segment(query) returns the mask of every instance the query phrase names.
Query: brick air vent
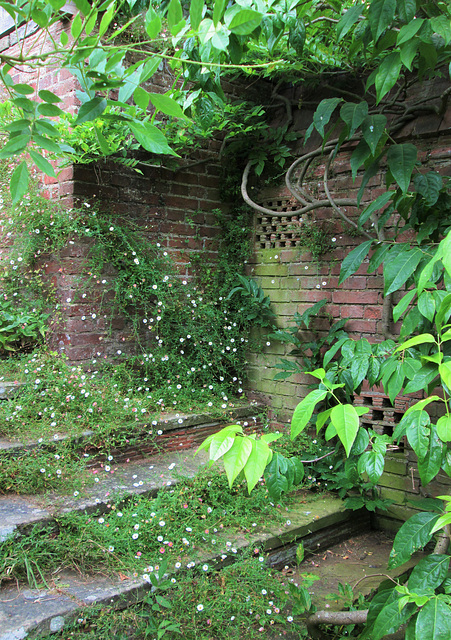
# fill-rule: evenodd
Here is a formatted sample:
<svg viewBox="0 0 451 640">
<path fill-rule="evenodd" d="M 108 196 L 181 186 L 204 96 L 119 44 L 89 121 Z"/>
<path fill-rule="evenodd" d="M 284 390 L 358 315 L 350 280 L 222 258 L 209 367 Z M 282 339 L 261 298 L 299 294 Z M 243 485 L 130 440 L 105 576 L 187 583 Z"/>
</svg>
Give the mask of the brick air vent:
<svg viewBox="0 0 451 640">
<path fill-rule="evenodd" d="M 368 392 L 355 397 L 354 402 L 354 406 L 362 406 L 369 409 L 368 413 L 362 415 L 360 419 L 361 425 L 372 429 L 377 433 L 392 436 L 396 426 L 401 420 L 406 410 L 417 401 L 417 397 L 396 397 L 393 405 L 388 397 L 378 392 L 374 393 Z M 405 442 L 403 437 L 399 443 L 399 451 L 404 451 Z"/>
<path fill-rule="evenodd" d="M 256 242 L 257 248 L 262 249 L 289 248 L 300 246 L 300 241 L 298 235 L 298 228 L 303 219 L 296 215 L 290 215 L 290 212 L 295 211 L 299 208 L 299 204 L 291 199 L 287 198 L 274 198 L 261 203 L 265 208 L 274 210 L 274 212 L 287 212 L 286 216 L 273 216 L 257 214 L 256 237 Z"/>
</svg>

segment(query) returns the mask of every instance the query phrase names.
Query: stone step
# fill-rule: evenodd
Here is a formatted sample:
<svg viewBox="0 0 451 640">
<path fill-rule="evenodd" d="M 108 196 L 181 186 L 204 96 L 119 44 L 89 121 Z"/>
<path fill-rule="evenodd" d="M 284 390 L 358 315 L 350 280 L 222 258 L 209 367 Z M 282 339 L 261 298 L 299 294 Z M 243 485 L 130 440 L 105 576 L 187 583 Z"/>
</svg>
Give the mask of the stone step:
<svg viewBox="0 0 451 640">
<path fill-rule="evenodd" d="M 139 601 L 150 587 L 145 577 L 134 575 L 121 575 L 121 579 L 96 575 L 82 576 L 69 572 L 58 573 L 58 579 L 50 580 L 47 588 L 36 589 L 20 586 L 8 586 L 0 591 L 0 640 L 19 640 L 36 638 L 40 633 L 60 631 L 68 622 L 83 616 L 83 609 L 89 605 L 99 604 L 119 608 L 124 608 Z M 188 571 L 187 564 L 196 563 L 206 563 L 213 568 L 232 562 L 247 548 L 257 549 L 266 562 L 276 567 L 293 557 L 301 539 L 305 548 L 317 550 L 329 546 L 332 534 L 338 540 L 370 528 L 368 513 L 346 511 L 340 499 L 329 495 L 320 496 L 300 491 L 295 497 L 293 504 L 286 512 L 286 521 L 283 525 L 268 523 L 246 534 L 225 530 L 218 533 L 215 550 L 200 549 L 197 554 L 189 556 L 180 571 Z M 90 507 L 99 505 L 95 499 L 88 503 Z M 72 506 L 67 504 L 59 511 L 69 510 Z M 167 476 L 163 474 L 160 487 Z M 40 514 L 36 513 L 33 517 L 38 518 Z M 169 573 L 177 573 L 174 568 Z"/>
<path fill-rule="evenodd" d="M 91 456 L 87 466 L 98 466 L 100 462 L 105 462 L 108 454 L 113 456 L 116 462 L 122 462 L 128 459 L 141 459 L 144 454 L 153 454 L 166 451 L 187 449 L 199 446 L 205 438 L 232 422 L 240 422 L 245 430 L 261 430 L 263 425 L 259 416 L 266 408 L 262 403 L 253 402 L 231 407 L 219 413 L 202 412 L 187 414 L 178 413 L 174 414 L 164 413 L 150 422 L 138 422 L 131 425 L 127 424 L 117 430 L 122 444 L 106 452 L 99 452 L 99 447 L 92 444 L 95 431 L 87 430 L 74 437 L 63 433 L 55 433 L 52 439 L 26 440 L 19 440 L 15 438 L 0 437 L 0 458 L 7 456 L 18 456 L 27 451 L 43 449 L 52 451 L 69 441 L 81 452 L 86 452 Z"/>
<path fill-rule="evenodd" d="M 18 496 L 14 494 L 0 495 L 0 542 L 7 536 L 16 533 L 26 533 L 31 526 L 38 524 L 46 525 L 52 522 L 56 516 L 73 512 L 89 512 L 106 509 L 113 496 L 115 500 L 126 495 L 154 495 L 162 488 L 175 484 L 179 475 L 193 478 L 201 466 L 205 465 L 208 456 L 202 451 L 195 457 L 196 448 L 182 451 L 171 452 L 150 457 L 143 461 L 118 464 L 111 463 L 112 467 L 103 468 L 100 473 L 94 473 L 98 481 L 77 495 L 62 495 L 54 492 L 43 495 Z"/>
</svg>

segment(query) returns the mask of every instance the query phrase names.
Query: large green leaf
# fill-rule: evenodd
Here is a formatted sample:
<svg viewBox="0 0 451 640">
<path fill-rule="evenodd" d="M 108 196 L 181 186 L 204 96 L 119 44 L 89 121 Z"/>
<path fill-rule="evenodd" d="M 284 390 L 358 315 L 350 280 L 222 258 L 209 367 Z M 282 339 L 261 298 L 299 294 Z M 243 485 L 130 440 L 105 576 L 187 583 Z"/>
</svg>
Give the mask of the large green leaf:
<svg viewBox="0 0 451 640">
<path fill-rule="evenodd" d="M 107 99 L 97 96 L 91 100 L 82 104 L 78 112 L 77 117 L 74 123 L 74 126 L 90 121 L 94 120 L 104 112 L 106 108 L 107 104 Z"/>
<path fill-rule="evenodd" d="M 411 347 L 416 346 L 420 344 L 432 343 L 436 343 L 436 340 L 432 334 L 428 333 L 424 333 L 414 337 L 406 341 L 400 345 L 395 349 L 394 353 L 411 348 Z"/>
<path fill-rule="evenodd" d="M 432 323 L 435 313 L 436 309 L 436 300 L 434 296 L 432 291 L 426 290 L 421 293 L 418 300 L 418 306 L 420 313 L 424 316 Z"/>
<path fill-rule="evenodd" d="M 438 519 L 439 515 L 427 512 L 422 512 L 414 515 L 402 525 L 395 537 L 388 565 L 389 569 L 398 567 L 408 561 L 415 552 L 421 549 L 428 543 L 431 538 L 431 531 L 435 523 Z"/>
<path fill-rule="evenodd" d="M 346 103 L 341 107 L 340 116 L 346 124 L 348 128 L 348 137 L 352 137 L 357 129 L 362 123 L 368 114 L 368 104 L 365 100 L 359 103 Z"/>
<path fill-rule="evenodd" d="M 267 465 L 270 461 L 272 457 L 272 453 L 267 443 L 261 439 L 259 440 L 251 440 L 252 450 L 244 468 L 244 473 L 247 483 L 249 494 L 263 475 Z"/>
<path fill-rule="evenodd" d="M 351 363 L 350 371 L 356 388 L 359 385 L 367 375 L 370 360 L 372 355 L 372 351 L 370 343 L 365 339 L 361 339 L 356 342 L 353 359 Z"/>
<path fill-rule="evenodd" d="M 438 376 L 438 367 L 432 363 L 430 363 L 423 366 L 414 377 L 413 379 L 409 381 L 404 390 L 404 394 L 412 393 L 421 390 L 426 390 L 429 384 L 433 382 Z"/>
<path fill-rule="evenodd" d="M 316 405 L 323 400 L 324 400 L 327 395 L 328 391 L 319 389 L 311 392 L 299 403 L 294 411 L 291 422 L 291 439 L 294 439 L 307 425 L 311 418 Z"/>
<path fill-rule="evenodd" d="M 442 464 L 444 447 L 442 442 L 438 436 L 436 427 L 431 424 L 431 431 L 428 444 L 428 450 L 423 460 L 418 459 L 418 469 L 422 485 L 425 486 L 434 479 L 439 472 Z"/>
<path fill-rule="evenodd" d="M 379 68 L 375 79 L 375 83 L 377 98 L 377 103 L 379 103 L 382 99 L 394 86 L 398 80 L 402 65 L 400 54 L 396 52 L 391 53 L 384 59 Z"/>
<path fill-rule="evenodd" d="M 288 491 L 291 487 L 294 474 L 291 466 L 289 467 L 288 460 L 279 453 L 275 452 L 270 462 L 266 468 L 264 476 L 266 485 L 271 496 L 274 500 L 278 500 L 283 492 Z M 291 480 L 289 476 L 291 470 Z"/>
<path fill-rule="evenodd" d="M 449 390 L 451 391 L 451 360 L 450 362 L 449 360 L 444 363 L 439 365 L 439 373 L 443 381 Z"/>
<path fill-rule="evenodd" d="M 10 190 L 13 204 L 17 203 L 26 193 L 28 188 L 28 179 L 29 175 L 26 161 L 23 161 L 16 167 L 11 177 L 10 182 Z"/>
<path fill-rule="evenodd" d="M 372 155 L 376 154 L 377 147 L 384 133 L 387 122 L 386 116 L 382 114 L 377 114 L 366 117 L 362 124 L 362 130 L 363 138 L 370 148 Z"/>
<path fill-rule="evenodd" d="M 385 636 L 393 633 L 399 629 L 409 618 L 412 614 L 412 606 L 403 607 L 400 612 L 399 605 L 399 601 L 396 600 L 386 605 L 382 608 L 375 621 L 371 635 L 371 640 L 380 640 Z"/>
<path fill-rule="evenodd" d="M 170 30 L 177 25 L 183 20 L 183 12 L 180 0 L 170 0 L 167 16 L 169 28 Z"/>
<path fill-rule="evenodd" d="M 370 219 L 371 215 L 376 211 L 383 208 L 392 198 L 396 193 L 393 191 L 388 191 L 383 194 L 377 197 L 369 206 L 364 209 L 359 218 L 359 226 L 361 226 Z"/>
<path fill-rule="evenodd" d="M 413 181 L 416 191 L 424 197 L 426 206 L 432 206 L 437 202 L 443 183 L 442 177 L 437 172 L 429 172 L 425 174 L 418 174 L 414 176 Z"/>
<path fill-rule="evenodd" d="M 321 101 L 316 110 L 313 116 L 313 123 L 319 134 L 323 137 L 325 132 L 325 127 L 329 122 L 332 115 L 335 109 L 343 100 L 342 98 L 329 98 Z"/>
<path fill-rule="evenodd" d="M 130 128 L 138 142 L 142 145 L 143 148 L 153 153 L 160 154 L 178 155 L 169 146 L 167 140 L 162 132 L 156 127 L 147 122 L 143 123 L 134 122 L 130 124 Z"/>
<path fill-rule="evenodd" d="M 238 437 L 231 448 L 227 451 L 223 457 L 223 462 L 230 488 L 231 487 L 235 479 L 244 468 L 252 451 L 252 444 L 250 438 L 244 437 Z"/>
<path fill-rule="evenodd" d="M 386 296 L 400 289 L 414 273 L 417 267 L 425 254 L 418 248 L 406 249 L 401 252 L 392 260 L 386 260 L 384 264 L 384 295 Z"/>
<path fill-rule="evenodd" d="M 441 417 L 437 421 L 437 433 L 440 439 L 444 442 L 451 442 L 451 415 L 446 415 Z"/>
<path fill-rule="evenodd" d="M 362 12 L 362 6 L 359 4 L 352 6 L 343 14 L 338 23 L 336 29 L 337 41 L 339 42 L 349 31 L 352 27 L 359 19 Z"/>
<path fill-rule="evenodd" d="M 161 19 L 152 6 L 150 6 L 145 16 L 145 20 L 144 25 L 149 38 L 154 39 L 159 35 L 162 25 Z M 199 4 L 196 1 L 190 4 Z M 202 0 L 200 2 L 201 6 L 203 4 Z"/>
<path fill-rule="evenodd" d="M 356 272 L 368 254 L 374 241 L 372 239 L 364 242 L 350 252 L 344 259 L 341 266 L 339 280 L 338 284 L 342 284 L 349 276 Z"/>
<path fill-rule="evenodd" d="M 403 192 L 406 193 L 409 187 L 413 170 L 415 166 L 417 158 L 417 147 L 409 143 L 393 145 L 387 150 L 387 164 L 395 180 Z"/>
<path fill-rule="evenodd" d="M 451 627 L 451 607 L 443 600 L 439 597 L 434 597 L 421 608 L 417 618 L 415 626 L 416 638 L 419 640 L 425 639 L 430 640 L 449 640 Z"/>
<path fill-rule="evenodd" d="M 410 445 L 415 452 L 419 459 L 423 459 L 427 454 L 429 442 L 429 432 L 430 418 L 427 412 L 423 410 L 411 413 L 402 421 L 406 431 L 406 435 Z"/>
<path fill-rule="evenodd" d="M 338 436 L 345 449 L 347 456 L 349 456 L 350 451 L 357 434 L 359 427 L 359 417 L 355 408 L 351 405 L 343 405 L 341 404 L 334 407 L 333 408 L 330 415 L 331 422 L 335 428 Z"/>
<path fill-rule="evenodd" d="M 412 289 L 412 290 L 405 294 L 398 303 L 393 309 L 393 319 L 396 323 L 407 309 L 415 296 L 417 292 L 416 289 Z"/>
<path fill-rule="evenodd" d="M 178 103 L 174 99 L 169 96 L 164 94 L 150 93 L 150 100 L 156 109 L 170 116 L 178 118 L 183 118 L 187 119 L 187 117 Z"/>
<path fill-rule="evenodd" d="M 358 467 L 359 473 L 362 475 L 366 473 L 371 483 L 376 484 L 383 472 L 384 468 L 384 456 L 381 454 L 374 451 L 367 451 L 359 458 Z"/>
<path fill-rule="evenodd" d="M 30 157 L 39 169 L 41 171 L 47 175 L 52 177 L 56 177 L 56 175 L 53 167 L 49 161 L 36 151 L 30 149 L 29 152 Z"/>
<path fill-rule="evenodd" d="M 244 9 L 237 12 L 232 19 L 228 27 L 231 31 L 237 35 L 244 36 L 251 34 L 260 24 L 263 16 L 263 14 L 250 9 Z"/>
<path fill-rule="evenodd" d="M 425 595 L 440 586 L 447 576 L 450 563 L 450 556 L 442 554 L 433 554 L 421 559 L 414 568 L 409 578 L 407 585 L 410 591 L 420 595 Z"/>
<path fill-rule="evenodd" d="M 377 41 L 382 33 L 390 26 L 394 18 L 396 7 L 396 0 L 373 0 L 370 5 L 368 13 L 368 18 L 372 34 L 375 41 Z"/>
<path fill-rule="evenodd" d="M 0 152 L 0 159 L 5 159 L 11 156 L 20 154 L 24 151 L 31 137 L 29 133 L 25 133 L 27 134 L 22 134 L 11 137 L 8 141 L 3 147 Z"/>
<path fill-rule="evenodd" d="M 417 7 L 416 0 L 397 0 L 397 4 L 398 12 L 400 17 L 403 22 L 408 23 L 413 20 Z"/>
</svg>

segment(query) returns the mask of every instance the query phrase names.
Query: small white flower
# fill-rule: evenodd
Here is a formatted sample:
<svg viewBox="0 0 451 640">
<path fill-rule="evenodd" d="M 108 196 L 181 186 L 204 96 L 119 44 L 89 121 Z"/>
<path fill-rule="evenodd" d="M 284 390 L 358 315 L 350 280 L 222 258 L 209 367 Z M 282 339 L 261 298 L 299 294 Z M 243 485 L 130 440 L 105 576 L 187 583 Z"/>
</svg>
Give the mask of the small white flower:
<svg viewBox="0 0 451 640">
<path fill-rule="evenodd" d="M 202 612 L 204 608 L 203 604 L 198 604 L 197 607 L 197 611 L 201 612 L 201 610 Z"/>
</svg>

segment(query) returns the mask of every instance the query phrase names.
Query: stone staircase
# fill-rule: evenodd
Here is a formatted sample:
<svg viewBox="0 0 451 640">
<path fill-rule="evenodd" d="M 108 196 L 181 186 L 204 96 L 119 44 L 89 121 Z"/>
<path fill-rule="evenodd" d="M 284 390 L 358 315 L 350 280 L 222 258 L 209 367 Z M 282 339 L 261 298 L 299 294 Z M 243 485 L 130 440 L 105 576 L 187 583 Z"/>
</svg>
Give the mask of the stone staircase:
<svg viewBox="0 0 451 640">
<path fill-rule="evenodd" d="M 99 480 L 79 495 L 63 495 L 55 492 L 42 495 L 0 495 L 0 543 L 13 535 L 18 541 L 24 539 L 35 526 L 56 526 L 58 517 L 65 514 L 79 513 L 83 514 L 107 512 L 113 496 L 116 502 L 125 496 L 150 497 L 163 490 L 171 490 L 184 477 L 193 478 L 206 463 L 206 456 L 202 453 L 194 457 L 197 448 L 189 445 L 198 444 L 210 433 L 222 427 L 224 423 L 207 415 L 184 416 L 182 439 L 179 419 L 166 416 L 161 423 L 162 435 L 169 445 L 167 452 L 150 454 L 135 444 L 133 456 L 126 448 L 116 454 L 109 473 L 104 469 L 98 474 Z M 18 640 L 38 638 L 40 634 L 60 631 L 69 623 L 83 616 L 82 612 L 87 607 L 97 604 L 105 607 L 124 608 L 141 600 L 150 588 L 149 582 L 139 575 L 100 575 L 93 570 L 90 576 L 68 571 L 58 572 L 58 580 L 47 579 L 46 586 L 38 589 L 10 581 L 0 589 L 0 640 Z M 284 516 L 287 520 L 282 524 L 268 522 L 246 533 L 226 530 L 217 533 L 217 546 L 198 550 L 188 561 L 219 567 L 233 561 L 248 548 L 258 548 L 269 565 L 280 568 L 294 560 L 298 545 L 302 541 L 305 550 L 318 551 L 370 529 L 368 512 L 346 512 L 341 500 L 333 496 L 298 492 Z M 38 447 L 40 443 L 22 443 L 2 441 L 0 445 L 0 465 L 2 457 L 18 454 L 25 447 Z M 237 419 L 254 427 L 255 406 L 239 408 Z M 180 569 L 168 568 L 170 572 L 187 571 L 185 563 Z M 82 437 L 89 439 L 89 432 Z"/>
</svg>

